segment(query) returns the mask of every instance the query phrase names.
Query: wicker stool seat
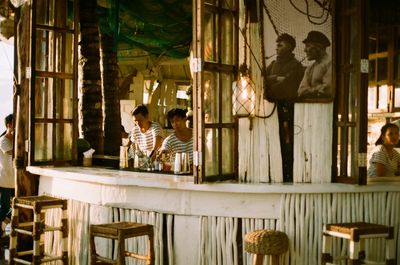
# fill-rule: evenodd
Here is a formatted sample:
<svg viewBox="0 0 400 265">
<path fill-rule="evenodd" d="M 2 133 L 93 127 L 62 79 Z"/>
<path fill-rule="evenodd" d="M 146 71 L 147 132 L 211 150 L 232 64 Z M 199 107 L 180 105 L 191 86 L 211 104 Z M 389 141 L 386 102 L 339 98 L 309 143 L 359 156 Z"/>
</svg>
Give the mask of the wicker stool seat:
<svg viewBox="0 0 400 265">
<path fill-rule="evenodd" d="M 365 239 L 372 238 L 385 238 L 386 244 L 386 261 L 380 264 L 392 265 L 396 264 L 394 248 L 394 228 L 389 226 L 360 222 L 353 223 L 331 224 L 326 224 L 323 231 L 322 254 L 322 264 L 332 263 L 334 259 L 331 254 L 332 242 L 332 238 L 335 237 L 350 240 L 349 249 L 349 264 L 364 264 L 366 255 L 365 254 Z M 374 262 L 375 265 L 380 263 Z"/>
<path fill-rule="evenodd" d="M 97 263 L 106 264 L 110 264 L 125 265 L 125 257 L 129 257 L 138 259 L 145 260 L 147 265 L 154 265 L 154 245 L 153 226 L 148 224 L 143 224 L 131 222 L 119 222 L 115 223 L 101 224 L 94 225 L 90 225 L 90 236 L 91 258 L 91 264 L 93 265 Z M 118 249 L 117 260 L 110 259 L 97 254 L 94 238 L 96 237 L 100 237 L 109 239 L 118 240 Z M 136 237 L 140 236 L 148 236 L 148 253 L 146 256 L 135 253 L 130 252 L 125 249 L 125 239 Z"/>
<path fill-rule="evenodd" d="M 14 197 L 12 203 L 11 231 L 10 238 L 10 260 L 9 264 L 21 263 L 24 264 L 39 264 L 51 261 L 61 260 L 64 264 L 68 264 L 68 243 L 67 200 L 60 199 L 44 195 L 41 196 Z M 62 252 L 60 256 L 55 256 L 44 253 L 44 244 L 43 240 L 45 232 L 55 232 L 57 230 L 61 235 L 61 244 Z M 62 212 L 61 220 L 59 220 L 60 226 L 54 226 L 46 225 L 44 220 L 46 211 L 50 209 L 60 209 Z M 33 241 L 33 250 L 18 251 L 18 234 L 21 234 L 32 237 Z M 33 220 L 21 222 L 20 217 L 20 209 L 33 210 Z"/>
<path fill-rule="evenodd" d="M 286 234 L 282 232 L 273 230 L 255 230 L 257 231 L 250 232 L 245 235 L 244 247 L 247 252 L 255 254 L 253 261 L 253 265 L 263 264 L 264 255 L 271 255 L 271 261 L 273 265 L 279 264 L 279 256 L 287 252 L 288 250 L 289 242 L 288 238 Z"/>
</svg>

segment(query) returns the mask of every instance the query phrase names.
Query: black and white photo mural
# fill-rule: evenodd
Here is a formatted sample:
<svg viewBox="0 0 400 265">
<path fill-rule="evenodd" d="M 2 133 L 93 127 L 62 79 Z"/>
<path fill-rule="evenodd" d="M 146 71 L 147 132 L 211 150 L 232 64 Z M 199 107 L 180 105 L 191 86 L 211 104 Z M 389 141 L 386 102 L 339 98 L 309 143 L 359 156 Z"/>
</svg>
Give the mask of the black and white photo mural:
<svg viewBox="0 0 400 265">
<path fill-rule="evenodd" d="M 280 103 L 289 102 L 332 102 L 335 94 L 332 78 L 332 27 L 331 0 L 264 0 L 264 11 L 267 15 L 265 19 L 264 36 L 265 36 L 266 70 L 264 74 L 264 96 L 268 101 Z"/>
</svg>

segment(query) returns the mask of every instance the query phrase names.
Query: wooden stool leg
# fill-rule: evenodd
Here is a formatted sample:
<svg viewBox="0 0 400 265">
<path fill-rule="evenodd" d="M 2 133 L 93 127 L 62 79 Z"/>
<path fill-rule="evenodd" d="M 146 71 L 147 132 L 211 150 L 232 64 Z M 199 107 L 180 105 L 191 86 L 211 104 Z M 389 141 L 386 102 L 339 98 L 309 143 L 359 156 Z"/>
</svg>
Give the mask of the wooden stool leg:
<svg viewBox="0 0 400 265">
<path fill-rule="evenodd" d="M 121 233 L 119 233 L 118 238 L 118 248 L 117 261 L 117 265 L 125 265 L 125 240 Z"/>
<path fill-rule="evenodd" d="M 270 264 L 273 265 L 279 265 L 279 256 L 277 255 L 271 255 L 271 260 L 270 258 L 271 262 Z"/>
<path fill-rule="evenodd" d="M 90 234 L 90 264 L 94 265 L 95 263 L 96 265 L 96 254 L 97 256 L 95 242 L 94 237 L 95 239 L 94 234 L 93 236 L 91 232 Z"/>
<path fill-rule="evenodd" d="M 350 240 L 349 245 L 349 264 L 352 265 L 356 265 L 361 264 L 361 262 L 359 258 L 360 246 L 360 242 L 355 242 L 357 241 Z"/>
<path fill-rule="evenodd" d="M 40 210 L 37 210 L 39 211 L 34 213 L 33 232 L 33 264 L 40 264 L 42 258 L 40 248 L 40 239 L 42 234 L 41 221 L 41 215 Z"/>
<path fill-rule="evenodd" d="M 396 264 L 395 253 L 395 243 L 393 238 L 391 239 L 386 239 L 386 253 L 385 257 L 386 259 L 386 265 L 394 265 Z"/>
<path fill-rule="evenodd" d="M 9 262 L 10 265 L 14 265 L 15 264 L 14 259 L 16 256 L 17 236 L 17 232 L 15 232 L 15 228 L 18 226 L 19 222 L 19 209 L 15 207 L 14 202 L 13 204 L 13 208 L 12 212 L 11 225 L 10 244 L 9 251 L 10 251 Z"/>
<path fill-rule="evenodd" d="M 147 262 L 148 265 L 153 265 L 155 264 L 154 249 L 154 236 L 152 231 L 148 236 L 148 254 L 149 256 Z"/>
<path fill-rule="evenodd" d="M 260 254 L 255 254 L 253 258 L 253 265 L 262 265 L 263 263 L 264 255 Z"/>
<path fill-rule="evenodd" d="M 332 248 L 332 237 L 329 235 L 324 233 L 323 235 L 322 244 L 322 249 L 321 264 L 324 265 L 328 263 L 332 263 L 333 262 L 333 258 L 331 254 Z"/>
<path fill-rule="evenodd" d="M 62 228 L 61 232 L 62 236 L 62 260 L 64 265 L 68 265 L 68 214 L 66 204 L 62 209 L 62 217 L 61 224 Z"/>
</svg>

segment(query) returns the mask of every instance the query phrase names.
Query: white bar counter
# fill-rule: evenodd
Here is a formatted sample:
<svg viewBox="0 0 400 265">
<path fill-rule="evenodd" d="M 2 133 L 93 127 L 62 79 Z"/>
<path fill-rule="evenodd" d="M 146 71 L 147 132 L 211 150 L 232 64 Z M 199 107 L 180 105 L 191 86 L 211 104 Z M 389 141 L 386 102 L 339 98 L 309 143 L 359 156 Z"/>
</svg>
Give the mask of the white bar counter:
<svg viewBox="0 0 400 265">
<path fill-rule="evenodd" d="M 124 220 L 137 220 L 139 214 L 155 213 L 154 225 L 162 230 L 161 223 L 157 224 L 157 216 L 167 222 L 167 230 L 171 233 L 169 239 L 160 239 L 160 245 L 168 244 L 167 254 L 161 248 L 156 251 L 160 256 L 155 264 L 164 264 L 163 259 L 168 256 L 169 264 L 211 264 L 235 264 L 237 256 L 237 241 L 238 234 L 240 239 L 246 232 L 256 229 L 276 229 L 287 233 L 291 242 L 290 254 L 285 255 L 286 264 L 319 264 L 322 235 L 321 231 L 323 223 L 361 221 L 373 222 L 395 226 L 397 252 L 400 252 L 399 235 L 398 231 L 400 224 L 400 182 L 376 182 L 363 186 L 343 184 L 242 184 L 225 182 L 204 184 L 194 184 L 192 176 L 183 175 L 161 174 L 153 172 L 138 172 L 91 167 L 27 167 L 29 172 L 40 176 L 39 192 L 69 199 L 74 203 L 83 204 L 90 208 L 87 220 L 78 222 L 87 224 L 109 220 L 112 214 L 114 221 L 116 215 Z M 85 255 L 77 253 L 73 263 L 85 264 Z M 375 245 L 367 246 L 379 259 L 381 249 Z M 243 252 L 243 259 L 239 264 L 250 264 L 252 258 Z M 71 213 L 71 219 L 78 218 L 79 213 Z M 100 212 L 106 213 L 106 217 L 99 216 Z"/>
</svg>

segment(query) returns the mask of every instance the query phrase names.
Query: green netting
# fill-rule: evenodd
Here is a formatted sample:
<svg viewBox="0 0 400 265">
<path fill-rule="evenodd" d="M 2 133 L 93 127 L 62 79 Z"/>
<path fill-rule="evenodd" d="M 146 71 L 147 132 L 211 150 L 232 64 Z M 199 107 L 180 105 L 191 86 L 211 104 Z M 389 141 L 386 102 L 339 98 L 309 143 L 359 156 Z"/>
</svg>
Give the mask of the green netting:
<svg viewBox="0 0 400 265">
<path fill-rule="evenodd" d="M 169 56 L 175 58 L 183 58 L 188 56 L 189 52 L 189 46 L 192 39 L 192 0 L 108 0 L 110 8 L 102 9 L 99 10 L 99 14 L 100 32 L 115 36 L 119 47 L 140 48 L 152 54 Z"/>
</svg>

